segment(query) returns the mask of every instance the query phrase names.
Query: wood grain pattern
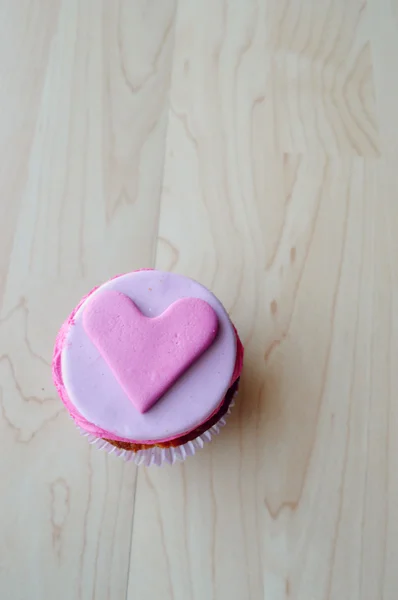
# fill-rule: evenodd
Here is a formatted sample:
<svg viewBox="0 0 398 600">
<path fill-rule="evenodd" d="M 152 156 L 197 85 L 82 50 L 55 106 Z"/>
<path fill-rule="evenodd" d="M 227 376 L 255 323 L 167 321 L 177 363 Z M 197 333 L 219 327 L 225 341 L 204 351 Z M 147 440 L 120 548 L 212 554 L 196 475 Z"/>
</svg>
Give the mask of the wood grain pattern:
<svg viewBox="0 0 398 600">
<path fill-rule="evenodd" d="M 182 600 L 396 600 L 398 537 L 398 377 L 393 363 L 398 353 L 398 300 L 397 109 L 398 5 L 396 0 L 119 0 L 115 2 L 88 0 L 29 1 L 0 0 L 1 145 L 0 258 L 0 358 L 1 498 L 0 589 L 2 598 L 110 598 Z M 81 295 L 108 276 L 141 266 L 153 266 L 188 274 L 212 288 L 229 310 L 246 345 L 246 361 L 240 397 L 225 430 L 213 443 L 182 465 L 160 469 L 138 469 L 93 450 L 79 437 L 53 391 L 49 367 L 55 332 Z"/>
<path fill-rule="evenodd" d="M 189 273 L 209 284 L 225 302 L 246 341 L 247 355 L 241 398 L 224 434 L 191 462 L 177 469 L 139 473 L 132 545 L 129 597 L 204 598 L 260 598 L 283 599 L 392 598 L 397 584 L 392 568 L 394 543 L 387 532 L 394 526 L 394 514 L 386 499 L 395 497 L 393 472 L 376 468 L 390 462 L 394 451 L 386 446 L 394 392 L 386 356 L 392 356 L 388 271 L 379 269 L 379 263 L 391 263 L 393 252 L 384 235 L 387 220 L 394 227 L 396 212 L 383 185 L 384 164 L 375 160 L 380 154 L 367 10 L 357 2 L 306 3 L 302 2 L 232 3 L 203 3 L 199 19 L 194 1 L 178 5 L 164 182 L 160 216 L 157 266 Z M 151 565 L 155 563 L 160 575 L 154 582 Z M 379 495 L 393 475 L 387 495 Z"/>
</svg>

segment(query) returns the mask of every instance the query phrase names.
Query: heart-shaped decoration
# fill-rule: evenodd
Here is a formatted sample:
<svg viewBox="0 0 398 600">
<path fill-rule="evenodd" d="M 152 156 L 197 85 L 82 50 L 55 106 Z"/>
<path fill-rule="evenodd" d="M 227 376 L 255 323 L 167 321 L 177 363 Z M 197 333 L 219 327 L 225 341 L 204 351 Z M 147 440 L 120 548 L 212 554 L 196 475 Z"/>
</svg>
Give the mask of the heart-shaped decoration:
<svg viewBox="0 0 398 600">
<path fill-rule="evenodd" d="M 131 299 L 122 293 L 114 290 L 105 290 L 96 294 L 89 300 L 83 314 L 83 325 L 86 332 L 112 371 L 131 401 L 139 412 L 146 413 L 188 368 L 213 342 L 218 330 L 218 319 L 214 310 L 206 301 L 196 298 L 185 298 L 178 300 L 171 305 L 158 317 L 150 318 L 144 316 Z"/>
</svg>

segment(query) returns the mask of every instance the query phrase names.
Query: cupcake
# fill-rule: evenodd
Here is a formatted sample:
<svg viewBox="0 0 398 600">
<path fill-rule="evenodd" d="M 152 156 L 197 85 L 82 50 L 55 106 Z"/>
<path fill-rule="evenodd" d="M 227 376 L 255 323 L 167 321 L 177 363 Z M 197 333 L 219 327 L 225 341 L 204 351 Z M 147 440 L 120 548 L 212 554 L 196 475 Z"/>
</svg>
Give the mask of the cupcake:
<svg viewBox="0 0 398 600">
<path fill-rule="evenodd" d="M 92 291 L 80 301 L 58 333 L 53 358 L 53 378 L 60 397 L 81 433 L 87 436 L 91 443 L 139 464 L 173 463 L 195 453 L 218 432 L 231 408 L 238 385 L 243 362 L 243 348 L 235 328 L 220 301 L 204 286 L 184 276 L 155 270 L 142 270 L 115 277 Z"/>
</svg>

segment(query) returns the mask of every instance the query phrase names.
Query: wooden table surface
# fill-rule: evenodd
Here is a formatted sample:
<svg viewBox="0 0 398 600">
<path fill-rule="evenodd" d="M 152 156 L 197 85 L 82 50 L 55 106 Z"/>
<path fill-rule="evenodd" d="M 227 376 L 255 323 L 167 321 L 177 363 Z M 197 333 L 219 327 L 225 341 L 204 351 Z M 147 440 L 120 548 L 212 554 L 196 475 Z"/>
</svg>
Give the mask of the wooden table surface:
<svg viewBox="0 0 398 600">
<path fill-rule="evenodd" d="M 1 600 L 396 600 L 398 596 L 398 368 L 398 235 L 398 0 L 125 0 L 0 0 L 0 398 L 1 402 L 0 591 Z M 227 306 L 246 344 L 246 362 L 239 401 L 221 435 L 198 455 L 175 467 L 142 469 L 92 448 L 77 432 L 53 389 L 50 366 L 54 339 L 58 327 L 84 293 L 110 276 L 141 267 L 158 267 L 192 276 L 211 288 Z"/>
</svg>

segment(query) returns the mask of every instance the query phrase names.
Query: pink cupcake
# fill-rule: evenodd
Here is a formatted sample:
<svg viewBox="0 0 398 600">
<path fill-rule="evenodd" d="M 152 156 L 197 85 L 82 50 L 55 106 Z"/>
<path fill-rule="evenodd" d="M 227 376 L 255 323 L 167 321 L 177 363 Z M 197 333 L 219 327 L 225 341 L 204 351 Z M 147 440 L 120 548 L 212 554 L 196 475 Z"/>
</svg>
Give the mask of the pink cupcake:
<svg viewBox="0 0 398 600">
<path fill-rule="evenodd" d="M 57 337 L 53 360 L 53 376 L 59 395 L 81 432 L 98 446 L 139 464 L 173 463 L 195 453 L 225 424 L 225 416 L 229 413 L 238 385 L 243 362 L 243 347 L 236 331 L 223 306 L 208 289 L 187 277 L 154 270 L 143 270 L 116 277 L 96 288 L 84 297 L 61 328 Z"/>
</svg>

